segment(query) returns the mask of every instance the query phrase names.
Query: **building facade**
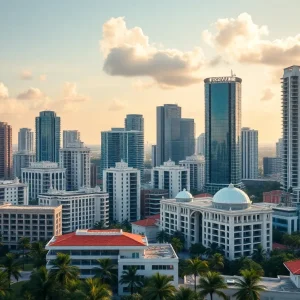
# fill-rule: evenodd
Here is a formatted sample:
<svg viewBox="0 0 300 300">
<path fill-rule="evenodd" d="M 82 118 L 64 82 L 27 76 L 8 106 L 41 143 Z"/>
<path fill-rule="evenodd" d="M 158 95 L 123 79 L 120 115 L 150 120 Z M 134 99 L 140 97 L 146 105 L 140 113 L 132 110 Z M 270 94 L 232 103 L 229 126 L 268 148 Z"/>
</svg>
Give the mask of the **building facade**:
<svg viewBox="0 0 300 300">
<path fill-rule="evenodd" d="M 241 132 L 241 136 L 242 140 L 241 145 L 242 149 L 241 153 L 242 161 L 241 165 L 242 167 L 242 179 L 254 179 L 258 178 L 258 131 L 256 130 L 251 129 L 247 127 L 243 127 Z"/>
<path fill-rule="evenodd" d="M 97 169 L 97 165 L 95 163 L 91 163 L 90 166 L 90 172 L 91 176 L 90 174 L 91 186 L 92 188 L 96 187 L 97 183 L 98 176 Z"/>
<path fill-rule="evenodd" d="M 132 233 L 141 235 L 146 236 L 148 241 L 152 243 L 158 242 L 157 241 L 157 235 L 159 231 L 159 227 L 160 215 L 158 214 L 156 215 L 152 215 L 151 217 L 131 223 L 132 229 Z"/>
<path fill-rule="evenodd" d="M 125 131 L 132 131 L 132 130 L 136 131 L 140 131 L 144 133 L 144 120 L 143 115 L 139 114 L 127 114 L 125 120 Z"/>
<path fill-rule="evenodd" d="M 0 180 L 7 180 L 12 179 L 13 175 L 13 167 L 12 162 L 13 164 L 12 155 L 12 127 L 6 123 L 4 122 L 0 122 Z"/>
<path fill-rule="evenodd" d="M 31 165 L 29 164 L 36 161 L 36 157 L 35 153 L 31 152 L 21 151 L 23 152 L 18 152 L 14 154 L 13 155 L 13 169 L 14 177 L 16 177 L 21 178 L 22 174 L 22 168 L 27 168 Z"/>
<path fill-rule="evenodd" d="M 66 190 L 66 168 L 60 168 L 57 163 L 51 162 L 37 162 L 31 163 L 29 167 L 22 169 L 22 182 L 28 185 L 29 195 L 29 200 L 35 201 L 38 200 L 38 195 L 42 193 L 47 193 L 50 188 L 58 190 Z"/>
<path fill-rule="evenodd" d="M 151 166 L 154 167 L 156 166 L 156 164 L 157 158 L 156 160 L 157 149 L 156 145 L 152 145 L 151 150 Z"/>
<path fill-rule="evenodd" d="M 27 128 L 20 128 L 19 132 L 18 133 L 18 151 L 27 152 L 34 152 L 34 134 L 31 129 Z"/>
<path fill-rule="evenodd" d="M 15 178 L 15 180 L 0 181 L 0 205 L 7 203 L 10 203 L 14 205 L 29 205 L 28 186 L 25 184 L 20 182 L 18 178 Z"/>
<path fill-rule="evenodd" d="M 169 192 L 168 190 L 160 189 L 142 189 L 141 192 L 141 216 L 142 218 L 146 218 L 150 217 L 154 215 L 160 214 L 160 203 L 162 199 L 166 199 L 169 198 Z"/>
<path fill-rule="evenodd" d="M 55 112 L 51 111 L 41 111 L 38 118 L 37 116 L 35 121 L 36 131 L 36 161 L 42 161 L 59 162 L 60 137 L 61 134 L 60 129 L 60 117 L 57 116 Z"/>
<path fill-rule="evenodd" d="M 281 169 L 281 165 L 282 167 L 281 161 L 282 163 L 281 158 L 275 157 L 264 157 L 263 160 L 263 173 L 265 177 L 276 179 L 279 181 L 280 181 L 281 175 L 280 177 Z"/>
<path fill-rule="evenodd" d="M 105 190 L 109 195 L 109 217 L 110 221 L 116 221 L 121 223 L 127 220 L 131 222 L 140 219 L 140 187 L 141 183 L 140 176 L 140 170 L 130 167 L 124 162 L 123 161 L 116 163 L 115 167 L 104 170 L 103 181 L 103 186 Z"/>
<path fill-rule="evenodd" d="M 63 133 L 63 148 L 67 148 L 68 144 L 71 143 L 71 144 L 80 142 L 80 132 L 77 130 L 64 130 Z"/>
<path fill-rule="evenodd" d="M 206 178 L 206 191 L 210 193 L 215 193 L 215 192 L 231 183 L 238 187 L 241 182 L 241 85 L 242 79 L 234 76 L 229 77 L 215 77 L 204 79 L 205 85 L 205 150 L 206 170 L 205 174 Z"/>
</svg>

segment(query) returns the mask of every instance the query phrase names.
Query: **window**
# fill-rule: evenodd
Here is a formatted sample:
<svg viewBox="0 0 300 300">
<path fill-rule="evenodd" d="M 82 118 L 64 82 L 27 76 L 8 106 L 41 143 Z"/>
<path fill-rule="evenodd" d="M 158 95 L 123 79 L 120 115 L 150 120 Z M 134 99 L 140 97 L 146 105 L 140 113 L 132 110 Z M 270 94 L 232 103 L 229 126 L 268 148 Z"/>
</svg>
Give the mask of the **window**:
<svg viewBox="0 0 300 300">
<path fill-rule="evenodd" d="M 174 268 L 174 266 L 172 265 L 152 265 L 152 270 L 173 270 Z"/>
</svg>

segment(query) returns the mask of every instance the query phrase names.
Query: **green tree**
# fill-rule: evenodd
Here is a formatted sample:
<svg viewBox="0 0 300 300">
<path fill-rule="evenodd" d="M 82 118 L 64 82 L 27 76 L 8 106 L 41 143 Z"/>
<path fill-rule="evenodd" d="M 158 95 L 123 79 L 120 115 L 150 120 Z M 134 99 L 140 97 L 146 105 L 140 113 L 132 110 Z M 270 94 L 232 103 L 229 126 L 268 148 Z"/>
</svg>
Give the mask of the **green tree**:
<svg viewBox="0 0 300 300">
<path fill-rule="evenodd" d="M 189 288 L 183 287 L 181 286 L 176 293 L 175 298 L 173 299 L 178 300 L 199 300 L 200 298 L 198 294 Z"/>
<path fill-rule="evenodd" d="M 200 295 L 200 296 L 205 297 L 206 295 L 210 295 L 210 299 L 213 300 L 213 294 L 217 294 L 219 298 L 226 300 L 227 298 L 226 294 L 222 291 L 220 290 L 228 288 L 224 280 L 220 274 L 221 273 L 213 272 L 208 272 L 206 275 L 201 277 L 199 281 Z"/>
<path fill-rule="evenodd" d="M 200 256 L 204 254 L 205 254 L 206 250 L 206 247 L 204 246 L 200 243 L 195 243 L 197 244 L 192 244 L 190 248 L 189 249 L 189 250 L 191 254 L 191 255 L 196 256 Z"/>
<path fill-rule="evenodd" d="M 264 262 L 262 261 L 265 261 L 266 257 L 266 252 L 260 243 L 254 250 L 252 255 L 252 259 L 256 262 L 260 264 Z"/>
<path fill-rule="evenodd" d="M 98 230 L 106 229 L 107 226 L 104 225 L 106 224 L 102 221 L 98 222 L 97 221 L 94 225 L 93 229 Z"/>
<path fill-rule="evenodd" d="M 31 248 L 30 239 L 27 237 L 24 237 L 20 238 L 20 239 L 18 243 L 18 248 L 22 250 L 23 252 L 23 271 L 25 267 L 25 251 L 30 249 Z"/>
<path fill-rule="evenodd" d="M 121 276 L 120 283 L 127 286 L 130 290 L 131 295 L 139 288 L 142 286 L 141 276 L 137 274 L 137 267 L 135 266 L 129 266 L 128 269 L 123 271 Z"/>
<path fill-rule="evenodd" d="M 99 264 L 99 268 L 95 268 L 95 273 L 96 273 L 95 277 L 101 279 L 102 283 L 106 284 L 111 283 L 117 279 L 117 275 L 116 273 L 117 271 L 116 266 L 111 259 L 107 258 L 103 259 L 98 259 L 97 261 Z"/>
<path fill-rule="evenodd" d="M 20 261 L 16 259 L 15 255 L 11 253 L 7 253 L 5 257 L 3 259 L 1 265 L 3 268 L 3 272 L 7 275 L 7 279 L 9 282 L 9 289 L 11 285 L 11 277 L 14 277 L 18 282 L 18 280 L 21 276 L 20 271 L 21 273 L 21 263 Z"/>
<path fill-rule="evenodd" d="M 209 264 L 210 268 L 216 271 L 218 271 L 224 268 L 224 259 L 223 255 L 219 253 L 216 253 L 212 255 L 209 260 Z"/>
<path fill-rule="evenodd" d="M 10 284 L 10 280 L 8 280 L 7 274 L 5 272 L 1 271 L 0 272 L 0 299 L 4 298 L 9 294 L 10 290 L 9 286 Z"/>
<path fill-rule="evenodd" d="M 215 253 L 219 253 L 223 255 L 223 251 L 219 245 L 217 243 L 213 242 L 214 243 L 210 243 L 208 248 L 207 248 L 205 253 L 209 256 L 211 256 L 215 254 Z"/>
<path fill-rule="evenodd" d="M 97 278 L 88 278 L 83 282 L 82 287 L 82 291 L 85 296 L 84 300 L 100 300 L 98 299 L 104 300 L 108 300 L 112 298 L 112 292 L 109 286 L 105 284 L 102 284 L 100 280 Z"/>
<path fill-rule="evenodd" d="M 121 300 L 141 300 L 143 299 L 142 295 L 138 294 L 139 293 L 134 293 L 134 294 L 121 297 Z"/>
<path fill-rule="evenodd" d="M 169 241 L 169 234 L 164 230 L 160 230 L 157 234 L 157 236 L 156 237 L 158 242 L 161 243 L 165 243 Z"/>
<path fill-rule="evenodd" d="M 183 244 L 179 238 L 173 237 L 171 240 L 171 242 L 172 246 L 176 253 L 179 253 L 183 248 Z"/>
<path fill-rule="evenodd" d="M 162 275 L 164 274 L 162 274 L 157 273 L 152 276 L 151 277 L 148 284 L 147 285 L 143 290 L 143 295 L 145 300 L 167 300 L 171 299 L 175 296 L 176 290 L 174 286 L 171 283 L 173 280 L 172 276 Z"/>
<path fill-rule="evenodd" d="M 196 293 L 197 285 L 197 276 L 205 274 L 209 271 L 208 267 L 208 263 L 207 261 L 203 261 L 198 258 L 193 258 L 195 259 L 191 259 L 187 260 L 186 268 L 184 272 L 187 275 L 193 275 L 194 277 L 194 290 Z"/>
<path fill-rule="evenodd" d="M 251 269 L 249 270 L 245 270 L 241 271 L 242 279 L 237 279 L 236 283 L 235 283 L 238 290 L 233 296 L 238 300 L 259 300 L 260 298 L 260 292 L 262 292 L 265 288 L 265 286 L 261 285 L 258 284 L 261 278 L 259 274 L 255 271 L 255 270 Z"/>
<path fill-rule="evenodd" d="M 46 259 L 47 251 L 44 246 L 44 243 L 42 242 L 35 242 L 31 244 L 31 247 L 29 255 L 32 260 L 33 260 L 33 264 L 35 268 L 39 268 L 46 265 Z"/>
</svg>

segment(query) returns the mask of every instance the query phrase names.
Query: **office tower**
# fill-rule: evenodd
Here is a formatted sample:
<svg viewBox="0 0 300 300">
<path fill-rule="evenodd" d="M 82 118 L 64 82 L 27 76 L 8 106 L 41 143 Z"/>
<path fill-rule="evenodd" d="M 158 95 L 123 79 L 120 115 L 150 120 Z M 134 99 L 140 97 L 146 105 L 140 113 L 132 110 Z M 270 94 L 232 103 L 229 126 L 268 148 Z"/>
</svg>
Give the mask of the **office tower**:
<svg viewBox="0 0 300 300">
<path fill-rule="evenodd" d="M 152 145 L 151 152 L 151 166 L 154 167 L 156 166 L 156 164 L 157 158 L 156 160 L 157 149 L 156 145 Z"/>
<path fill-rule="evenodd" d="M 41 111 L 39 117 L 36 117 L 36 161 L 42 161 L 59 162 L 60 137 L 60 117 L 56 116 L 56 113 L 52 111 Z"/>
<path fill-rule="evenodd" d="M 77 130 L 64 130 L 63 133 L 63 148 L 66 148 L 69 143 L 75 143 L 80 142 L 80 132 Z"/>
<path fill-rule="evenodd" d="M 205 181 L 205 161 L 204 156 L 197 155 L 193 155 L 191 156 L 187 156 L 185 160 L 181 160 L 179 163 L 180 166 L 185 167 L 189 169 L 190 177 L 190 189 L 195 192 L 199 192 L 203 190 L 204 185 Z"/>
<path fill-rule="evenodd" d="M 29 200 L 34 201 L 38 200 L 38 195 L 42 193 L 47 193 L 51 189 L 62 190 L 66 190 L 66 169 L 59 167 L 57 163 L 44 161 L 46 162 L 35 162 L 31 163 L 29 167 L 22 169 L 22 182 L 28 185 L 29 195 Z"/>
<path fill-rule="evenodd" d="M 110 221 L 116 221 L 121 223 L 125 221 L 135 221 L 140 219 L 140 170 L 128 166 L 126 162 L 121 161 L 121 162 L 116 163 L 115 167 L 104 170 L 103 179 L 103 186 L 105 190 L 109 193 L 109 217 Z"/>
<path fill-rule="evenodd" d="M 208 78 L 204 80 L 205 84 L 205 136 L 206 184 L 205 188 L 207 193 L 214 193 L 231 183 L 239 186 L 241 179 L 241 89 L 241 85 L 242 79 L 233 75 L 230 77 L 218 77 Z"/>
<path fill-rule="evenodd" d="M 173 198 L 181 191 L 185 189 L 189 191 L 190 189 L 190 172 L 188 168 L 182 166 L 176 165 L 174 161 L 169 160 L 162 165 L 156 167 L 152 169 L 151 180 L 151 185 L 153 189 L 163 189 L 169 191 L 169 198 Z"/>
<path fill-rule="evenodd" d="M 91 163 L 90 166 L 90 171 L 91 188 L 92 188 L 96 187 L 97 183 L 97 165 L 95 163 Z"/>
<path fill-rule="evenodd" d="M 241 153 L 242 159 L 242 178 L 245 179 L 254 179 L 258 178 L 258 131 L 256 130 L 251 129 L 247 127 L 243 127 L 241 132 L 242 144 L 242 149 Z"/>
<path fill-rule="evenodd" d="M 263 173 L 265 177 L 269 177 L 274 179 L 275 180 L 280 180 L 280 175 L 282 166 L 281 163 L 281 158 L 275 157 L 264 157 L 263 160 Z"/>
<path fill-rule="evenodd" d="M 0 181 L 0 205 L 4 204 L 5 203 L 10 203 L 14 205 L 28 205 L 29 201 L 28 194 L 28 187 L 26 184 L 20 183 L 19 179 L 15 178 L 17 179 L 11 180 Z"/>
<path fill-rule="evenodd" d="M 205 156 L 205 133 L 202 133 L 198 136 L 197 141 L 197 153 L 198 155 L 202 155 Z"/>
<path fill-rule="evenodd" d="M 32 152 L 23 151 L 13 154 L 13 171 L 14 177 L 22 178 L 21 177 L 21 173 L 22 175 L 21 169 L 29 167 L 30 163 L 36 161 L 36 154 Z"/>
<path fill-rule="evenodd" d="M 276 143 L 276 157 L 280 157 L 281 159 L 283 152 L 283 139 L 281 138 L 277 140 L 279 141 L 277 142 Z"/>
<path fill-rule="evenodd" d="M 30 152 L 34 152 L 34 133 L 28 128 L 21 128 L 18 133 L 18 151 Z"/>
<path fill-rule="evenodd" d="M 90 181 L 90 162 L 91 158 L 90 149 L 84 146 L 83 142 L 76 142 L 72 143 L 68 143 L 66 147 L 60 150 L 60 167 L 65 168 L 66 170 L 66 191 L 73 191 L 78 190 L 83 187 L 90 187 L 91 182 Z"/>
<path fill-rule="evenodd" d="M 0 122 L 0 179 L 5 180 L 7 180 L 12 179 L 13 175 L 12 156 L 12 127 L 6 123 L 4 122 Z"/>
<path fill-rule="evenodd" d="M 112 131 L 107 131 L 101 132 L 101 171 L 100 175 L 102 179 L 104 170 L 115 166 L 116 163 L 122 160 L 127 163 L 129 167 L 135 168 L 141 171 L 141 175 L 143 176 L 144 164 L 144 143 L 143 132 L 139 131 L 126 131 L 121 128 L 112 128 Z"/>
<path fill-rule="evenodd" d="M 137 114 L 127 114 L 125 120 L 125 131 L 132 131 L 130 130 L 140 131 L 144 132 L 144 120 L 143 115 Z"/>
</svg>

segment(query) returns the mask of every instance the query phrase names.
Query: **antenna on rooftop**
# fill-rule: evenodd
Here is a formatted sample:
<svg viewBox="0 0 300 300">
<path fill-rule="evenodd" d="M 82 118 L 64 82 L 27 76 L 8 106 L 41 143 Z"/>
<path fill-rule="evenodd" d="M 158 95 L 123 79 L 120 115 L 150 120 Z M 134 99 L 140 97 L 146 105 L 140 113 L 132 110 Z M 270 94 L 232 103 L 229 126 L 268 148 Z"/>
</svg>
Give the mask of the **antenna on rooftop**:
<svg viewBox="0 0 300 300">
<path fill-rule="evenodd" d="M 233 70 L 231 70 L 231 77 L 235 77 L 237 75 L 233 73 Z"/>
</svg>

